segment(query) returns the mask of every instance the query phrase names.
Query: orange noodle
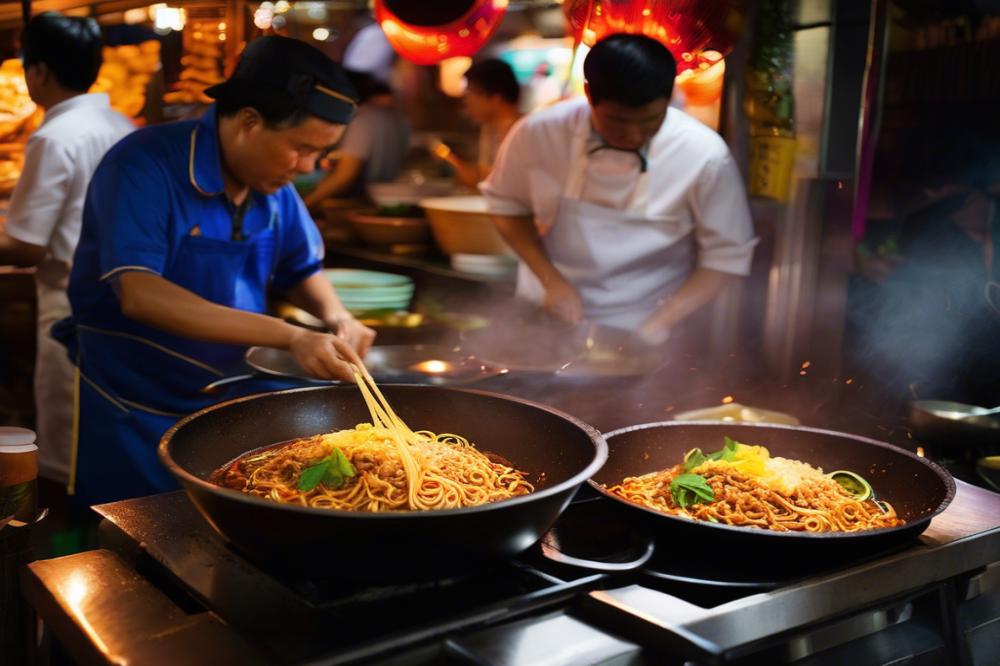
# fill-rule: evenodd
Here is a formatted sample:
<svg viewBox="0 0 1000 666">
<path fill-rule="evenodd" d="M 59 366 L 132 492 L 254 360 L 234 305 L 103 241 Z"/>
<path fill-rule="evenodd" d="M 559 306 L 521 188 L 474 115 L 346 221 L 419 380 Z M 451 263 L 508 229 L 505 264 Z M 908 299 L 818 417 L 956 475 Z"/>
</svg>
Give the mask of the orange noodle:
<svg viewBox="0 0 1000 666">
<path fill-rule="evenodd" d="M 670 515 L 727 525 L 767 529 L 780 532 L 848 532 L 893 527 L 904 524 L 890 504 L 869 499 L 858 499 L 834 479 L 804 462 L 777 457 L 772 458 L 764 447 L 735 443 L 730 459 L 705 459 L 697 464 L 682 464 L 641 476 L 625 478 L 621 483 L 610 487 L 608 491 L 629 502 Z M 689 494 L 682 507 L 677 490 L 679 482 L 690 481 L 694 474 L 704 481 L 694 480 L 705 494 L 699 499 Z"/>
<path fill-rule="evenodd" d="M 295 440 L 245 454 L 214 473 L 211 480 L 226 487 L 278 502 L 323 508 L 373 512 L 386 511 L 443 509 L 474 506 L 527 494 L 535 490 L 522 472 L 477 450 L 465 437 L 450 433 L 436 434 L 425 430 L 413 431 L 397 416 L 365 368 L 355 370 L 355 379 L 369 410 L 371 421 L 352 428 Z M 320 482 L 307 489 L 302 488 L 303 473 L 322 462 L 340 455 L 347 461 L 351 473 Z"/>
</svg>

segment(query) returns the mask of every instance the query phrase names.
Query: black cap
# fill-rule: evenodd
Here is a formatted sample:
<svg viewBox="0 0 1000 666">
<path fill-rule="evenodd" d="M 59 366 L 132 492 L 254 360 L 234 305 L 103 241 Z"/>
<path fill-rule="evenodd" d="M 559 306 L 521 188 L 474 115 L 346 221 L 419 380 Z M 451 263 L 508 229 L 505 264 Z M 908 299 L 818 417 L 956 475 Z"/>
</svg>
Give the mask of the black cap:
<svg viewBox="0 0 1000 666">
<path fill-rule="evenodd" d="M 265 36 L 251 41 L 244 50 L 232 76 L 226 82 L 205 89 L 205 94 L 212 98 L 219 98 L 227 89 L 251 87 L 290 95 L 311 114 L 332 123 L 346 124 L 353 118 L 359 98 L 343 69 L 317 48 L 299 40 L 280 36 Z"/>
</svg>

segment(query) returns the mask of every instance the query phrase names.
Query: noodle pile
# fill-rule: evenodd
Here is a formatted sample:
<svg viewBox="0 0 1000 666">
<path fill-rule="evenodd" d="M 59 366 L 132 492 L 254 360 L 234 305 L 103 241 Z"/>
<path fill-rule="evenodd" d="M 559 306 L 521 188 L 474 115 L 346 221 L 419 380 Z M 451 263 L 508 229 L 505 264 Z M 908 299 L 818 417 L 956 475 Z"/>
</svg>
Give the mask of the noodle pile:
<svg viewBox="0 0 1000 666">
<path fill-rule="evenodd" d="M 245 455 L 218 471 L 212 479 L 221 485 L 277 502 L 324 508 L 370 512 L 459 508 L 484 504 L 527 494 L 535 490 L 523 473 L 480 452 L 464 437 L 448 433 L 437 435 L 428 431 L 411 431 L 393 411 L 366 370 L 360 368 L 354 376 L 370 411 L 372 422 L 360 424 L 354 428 L 297 440 Z M 349 462 L 354 471 L 339 484 L 320 482 L 307 491 L 299 488 L 304 471 L 329 457 L 337 449 Z"/>
<path fill-rule="evenodd" d="M 767 456 L 765 465 L 741 465 L 740 461 L 708 460 L 689 470 L 683 464 L 642 476 L 625 478 L 620 484 L 607 488 L 610 492 L 632 503 L 672 515 L 728 525 L 758 528 L 781 532 L 795 531 L 818 532 L 847 532 L 894 527 L 905 523 L 888 503 L 856 499 L 836 481 L 806 463 Z M 694 473 L 704 478 L 714 495 L 713 501 L 690 503 L 682 508 L 671 491 L 672 482 L 685 473 Z M 783 478 L 767 472 L 775 469 L 785 472 Z M 763 447 L 746 447 L 765 451 Z"/>
</svg>

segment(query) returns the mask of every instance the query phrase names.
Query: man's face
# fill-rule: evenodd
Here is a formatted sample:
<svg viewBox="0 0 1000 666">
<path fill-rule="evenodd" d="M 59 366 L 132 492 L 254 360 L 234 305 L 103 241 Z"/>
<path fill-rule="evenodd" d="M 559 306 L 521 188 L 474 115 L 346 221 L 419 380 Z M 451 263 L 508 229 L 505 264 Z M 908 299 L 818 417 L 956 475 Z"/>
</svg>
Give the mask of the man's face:
<svg viewBox="0 0 1000 666">
<path fill-rule="evenodd" d="M 498 101 L 498 96 L 494 95 L 490 95 L 473 86 L 469 86 L 465 94 L 464 99 L 465 108 L 468 115 L 474 122 L 481 125 L 487 123 L 494 115 Z"/>
<path fill-rule="evenodd" d="M 296 175 L 312 173 L 316 168 L 318 159 L 339 141 L 347 125 L 331 123 L 311 116 L 294 127 L 276 128 L 267 127 L 257 112 L 251 109 L 242 109 L 238 115 L 238 131 L 230 146 L 224 148 L 227 159 L 227 167 L 239 181 L 257 191 L 267 194 L 273 193 L 289 183 Z"/>
<path fill-rule="evenodd" d="M 664 121 L 669 103 L 665 96 L 639 107 L 631 107 L 609 100 L 601 100 L 596 106 L 591 102 L 592 120 L 595 128 L 607 144 L 612 147 L 627 150 L 638 150 L 656 135 Z"/>
<path fill-rule="evenodd" d="M 46 75 L 45 65 L 41 63 L 25 66 L 25 80 L 29 95 L 34 102 L 39 103 L 39 95 L 45 82 Z"/>
</svg>

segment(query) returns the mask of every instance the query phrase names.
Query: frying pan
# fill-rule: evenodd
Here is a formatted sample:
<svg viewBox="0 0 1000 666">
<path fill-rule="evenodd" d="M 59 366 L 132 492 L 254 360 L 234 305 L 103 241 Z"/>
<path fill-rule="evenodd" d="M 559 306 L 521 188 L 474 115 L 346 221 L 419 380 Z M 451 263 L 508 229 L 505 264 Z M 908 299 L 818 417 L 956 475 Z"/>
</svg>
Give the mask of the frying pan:
<svg viewBox="0 0 1000 666">
<path fill-rule="evenodd" d="M 734 563 L 850 559 L 861 559 L 910 542 L 927 527 L 931 519 L 945 509 L 954 497 L 955 485 L 950 475 L 934 463 L 892 445 L 853 435 L 799 426 L 705 422 L 660 422 L 627 427 L 606 434 L 610 455 L 607 463 L 590 481 L 598 491 L 615 501 L 630 517 L 674 545 L 676 553 L 697 552 L 699 557 Z M 708 452 L 722 448 L 725 436 L 750 444 L 766 446 L 772 455 L 801 460 L 828 471 L 849 470 L 859 473 L 871 483 L 877 499 L 889 501 L 906 524 L 899 527 L 851 533 L 817 533 L 781 532 L 724 525 L 672 516 L 631 504 L 606 491 L 604 486 L 618 484 L 625 476 L 636 476 L 671 467 L 684 459 L 685 453 L 696 446 Z"/>
<path fill-rule="evenodd" d="M 462 345 L 465 350 L 488 363 L 514 372 L 535 373 L 556 373 L 570 377 L 623 377 L 643 375 L 655 370 L 669 358 L 658 348 L 645 342 L 629 331 L 586 322 L 576 325 L 565 324 L 545 315 L 538 308 L 527 309 L 524 305 L 516 304 L 501 308 L 509 314 L 504 320 L 497 318 L 491 326 L 463 332 Z"/>
<path fill-rule="evenodd" d="M 470 383 L 498 374 L 501 370 L 453 348 L 437 345 L 412 344 L 408 345 L 377 345 L 370 348 L 365 357 L 365 365 L 376 381 L 423 383 L 443 386 Z M 254 372 L 220 379 L 202 388 L 202 392 L 213 393 L 230 384 L 252 379 L 281 378 L 295 381 L 304 385 L 329 385 L 336 382 L 309 377 L 288 350 L 264 347 L 250 347 L 246 353 L 245 362 Z M 447 370 L 439 373 L 422 371 L 416 366 L 429 360 L 438 360 L 447 364 Z"/>
<path fill-rule="evenodd" d="M 537 490 L 529 495 L 477 507 L 436 511 L 369 513 L 320 509 L 276 503 L 217 486 L 205 481 L 213 471 L 247 451 L 286 440 L 352 427 L 371 418 L 355 386 L 314 387 L 261 394 L 220 403 L 182 419 L 164 434 L 157 453 L 211 526 L 247 557 L 268 566 L 353 582 L 388 583 L 454 575 L 518 554 L 540 539 L 561 513 L 579 486 L 603 464 L 608 450 L 599 432 L 573 417 L 536 403 L 486 392 L 423 386 L 390 385 L 380 387 L 396 411 L 412 428 L 462 434 L 484 451 L 499 454 L 527 473 Z"/>
<path fill-rule="evenodd" d="M 936 400 L 914 400 L 910 406 L 910 421 L 918 438 L 937 444 L 951 446 L 980 445 L 1000 442 L 1000 419 L 979 413 L 982 409 L 964 403 Z"/>
</svg>

